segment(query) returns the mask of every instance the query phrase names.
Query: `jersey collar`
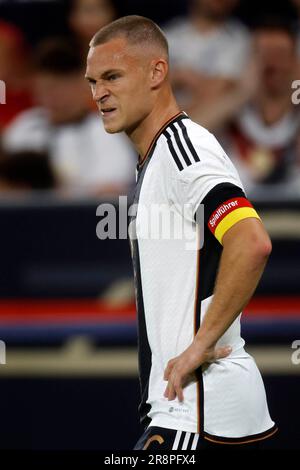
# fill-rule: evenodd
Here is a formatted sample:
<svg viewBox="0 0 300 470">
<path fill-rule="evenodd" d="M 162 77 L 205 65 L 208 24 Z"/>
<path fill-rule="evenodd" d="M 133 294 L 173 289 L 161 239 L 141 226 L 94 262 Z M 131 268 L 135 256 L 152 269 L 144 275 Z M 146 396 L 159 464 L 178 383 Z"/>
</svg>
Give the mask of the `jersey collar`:
<svg viewBox="0 0 300 470">
<path fill-rule="evenodd" d="M 152 154 L 155 147 L 156 143 L 160 136 L 165 130 L 169 125 L 183 118 L 188 118 L 188 115 L 183 111 L 181 111 L 171 118 L 165 123 L 163 125 L 156 134 L 152 140 L 152 141 L 145 155 L 141 161 L 139 158 L 138 165 L 138 169 L 142 169 L 141 168 L 149 157 Z"/>
</svg>

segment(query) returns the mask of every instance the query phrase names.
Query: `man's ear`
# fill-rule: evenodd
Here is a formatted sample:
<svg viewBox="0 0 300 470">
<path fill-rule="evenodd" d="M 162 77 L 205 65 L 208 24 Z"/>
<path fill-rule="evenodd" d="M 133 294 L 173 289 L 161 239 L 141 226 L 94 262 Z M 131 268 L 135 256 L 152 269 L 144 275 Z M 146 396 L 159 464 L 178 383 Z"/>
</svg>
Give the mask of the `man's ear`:
<svg viewBox="0 0 300 470">
<path fill-rule="evenodd" d="M 165 79 L 168 74 L 169 67 L 167 61 L 161 58 L 162 59 L 157 59 L 152 61 L 151 66 L 151 88 L 153 89 L 158 88 Z"/>
</svg>

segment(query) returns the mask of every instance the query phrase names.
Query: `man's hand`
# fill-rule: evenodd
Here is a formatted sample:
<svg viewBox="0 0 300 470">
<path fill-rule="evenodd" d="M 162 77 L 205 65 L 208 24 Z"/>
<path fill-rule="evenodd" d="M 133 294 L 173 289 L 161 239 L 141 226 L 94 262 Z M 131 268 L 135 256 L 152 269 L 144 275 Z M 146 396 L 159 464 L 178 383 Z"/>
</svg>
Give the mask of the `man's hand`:
<svg viewBox="0 0 300 470">
<path fill-rule="evenodd" d="M 219 348 L 214 347 L 246 305 L 252 296 L 264 269 L 268 257 L 271 251 L 271 242 L 260 220 L 253 218 L 248 218 L 240 221 L 228 230 L 223 237 L 223 249 L 213 299 L 198 330 L 193 342 L 183 353 L 169 361 L 163 377 L 168 381 L 164 396 L 173 401 L 177 396 L 179 401 L 183 401 L 183 389 L 193 378 L 194 371 L 203 364 L 212 362 L 229 355 L 232 349 L 228 346 Z"/>
<path fill-rule="evenodd" d="M 184 401 L 183 392 L 183 388 L 194 379 L 194 371 L 203 364 L 213 362 L 218 359 L 226 357 L 231 353 L 231 347 L 228 346 L 220 348 L 211 347 L 210 349 L 204 349 L 199 343 L 199 341 L 194 340 L 192 344 L 181 354 L 175 358 L 171 359 L 168 363 L 164 373 L 164 380 L 169 381 L 165 390 L 164 395 L 169 401 L 174 400 L 177 396 L 180 402 Z"/>
</svg>

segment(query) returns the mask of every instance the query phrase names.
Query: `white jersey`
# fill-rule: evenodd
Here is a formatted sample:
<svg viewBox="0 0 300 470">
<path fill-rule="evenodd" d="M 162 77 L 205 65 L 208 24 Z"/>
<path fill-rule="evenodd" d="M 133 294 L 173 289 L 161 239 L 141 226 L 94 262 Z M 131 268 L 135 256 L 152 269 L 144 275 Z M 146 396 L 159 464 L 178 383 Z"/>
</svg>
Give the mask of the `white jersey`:
<svg viewBox="0 0 300 470">
<path fill-rule="evenodd" d="M 244 349 L 244 342 L 240 334 L 240 315 L 219 340 L 218 345 L 229 345 L 233 348 L 230 356 L 197 370 L 195 380 L 184 389 L 184 401 L 181 405 L 177 398 L 170 402 L 163 396 L 166 385 L 163 376 L 168 361 L 182 353 L 192 342 L 212 300 L 216 275 L 222 249 L 222 237 L 229 228 L 244 217 L 259 217 L 246 198 L 238 175 L 233 165 L 213 135 L 189 119 L 185 113 L 180 113 L 163 126 L 153 141 L 144 159 L 138 166 L 138 175 L 135 199 L 137 209 L 131 220 L 129 227 L 134 267 L 139 329 L 139 365 L 142 400 L 139 410 L 142 424 L 202 434 L 207 439 L 225 442 L 240 442 L 265 438 L 275 432 L 275 426 L 269 415 L 263 381 L 254 360 Z M 199 249 L 199 224 L 195 222 L 195 215 L 200 204 L 204 204 L 204 219 L 202 223 L 203 242 Z M 159 220 L 175 220 L 164 225 L 172 231 L 159 229 Z"/>
</svg>

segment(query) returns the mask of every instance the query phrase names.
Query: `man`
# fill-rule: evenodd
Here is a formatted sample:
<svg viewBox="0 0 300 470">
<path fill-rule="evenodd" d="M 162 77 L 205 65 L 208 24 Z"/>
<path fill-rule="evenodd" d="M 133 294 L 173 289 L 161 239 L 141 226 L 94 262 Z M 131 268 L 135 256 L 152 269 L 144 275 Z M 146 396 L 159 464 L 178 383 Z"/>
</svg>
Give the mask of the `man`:
<svg viewBox="0 0 300 470">
<path fill-rule="evenodd" d="M 133 150 L 126 136 L 121 134 L 113 136 L 106 133 L 96 113 L 91 111 L 89 90 L 82 76 L 82 59 L 72 45 L 64 40 L 52 38 L 40 44 L 36 54 L 35 63 L 35 82 L 34 93 L 37 106 L 19 115 L 6 130 L 3 136 L 3 144 L 6 152 L 20 152 L 27 151 L 48 152 L 51 166 L 57 177 L 58 183 L 58 188 L 72 194 L 94 195 L 109 194 L 114 195 L 126 192 L 133 182 L 132 174 L 135 166 L 135 159 Z"/>
<path fill-rule="evenodd" d="M 300 128 L 300 112 L 298 106 L 293 105 L 291 98 L 291 84 L 297 73 L 296 39 L 292 28 L 283 22 L 272 21 L 263 23 L 256 28 L 253 38 L 254 50 L 254 57 L 257 68 L 257 84 L 250 99 L 246 99 L 243 106 L 237 106 L 231 122 L 224 134 L 224 145 L 229 152 L 238 170 L 247 191 L 257 192 L 261 189 L 269 190 L 270 194 L 285 187 L 292 195 L 299 186 L 299 159 L 297 142 Z"/>
<path fill-rule="evenodd" d="M 1 20 L 0 17 L 0 78 L 5 84 L 5 106 L 1 106 L 1 96 L 0 99 L 0 134 L 19 113 L 31 107 L 33 104 L 31 89 L 32 84 L 31 81 L 29 48 L 22 32 L 18 27 L 14 25 Z"/>
<path fill-rule="evenodd" d="M 259 193 L 272 195 L 279 191 L 289 194 L 293 194 L 298 191 L 300 170 L 299 159 L 299 143 L 300 115 L 299 106 L 293 104 L 291 97 L 292 92 L 291 85 L 297 73 L 297 62 L 296 39 L 294 31 L 289 23 L 280 19 L 269 18 L 256 26 L 253 36 L 253 62 L 246 71 L 245 80 L 241 81 L 240 86 L 223 100 L 219 100 L 219 107 L 207 114 L 206 124 L 217 132 L 224 148 L 226 149 L 238 171 L 247 192 L 256 197 Z M 202 123 L 202 110 L 199 104 L 199 118 L 194 114 L 194 119 Z"/>
<path fill-rule="evenodd" d="M 229 444 L 250 445 L 275 433 L 276 428 L 269 416 L 263 383 L 254 361 L 244 350 L 244 342 L 240 335 L 240 313 L 251 297 L 258 283 L 271 250 L 271 242 L 257 214 L 245 196 L 237 173 L 215 138 L 207 131 L 191 121 L 185 113 L 180 112 L 172 93 L 168 73 L 168 45 L 160 29 L 151 20 L 137 16 L 130 16 L 119 19 L 99 31 L 92 39 L 87 60 L 86 76 L 103 119 L 106 131 L 110 133 L 125 131 L 139 152 L 138 177 L 135 199 L 139 206 L 131 224 L 133 250 L 139 329 L 139 360 L 142 401 L 140 407 L 141 420 L 146 430 L 134 449 L 192 449 Z M 173 211 L 182 223 L 190 246 L 182 236 L 167 240 L 141 236 L 151 209 L 158 205 L 166 217 Z M 205 211 L 204 245 L 197 251 L 197 239 L 190 237 L 195 228 L 195 216 L 201 203 Z"/>
<path fill-rule="evenodd" d="M 298 71 L 300 68 L 299 60 L 300 56 L 300 30 L 299 26 L 300 18 L 300 0 L 291 0 L 291 2 L 294 6 L 296 11 L 296 15 L 295 16 L 297 17 L 295 23 L 295 29 L 297 32 L 297 44 L 298 62 Z"/>
<path fill-rule="evenodd" d="M 217 108 L 219 99 L 228 94 L 237 84 L 248 59 L 250 46 L 248 30 L 237 20 L 232 18 L 233 11 L 239 2 L 235 0 L 188 0 L 188 16 L 174 19 L 165 29 L 169 45 L 172 84 L 180 103 L 185 106 L 189 113 L 193 112 L 194 108 L 201 104 L 204 118 L 206 109 L 210 110 L 212 106 Z"/>
<path fill-rule="evenodd" d="M 89 47 L 89 43 L 91 36 L 95 34 L 100 28 L 113 21 L 116 17 L 116 9 L 113 0 L 69 0 L 68 5 L 69 6 L 67 16 L 68 23 L 76 44 L 79 49 L 82 58 L 86 59 L 86 55 Z"/>
</svg>

